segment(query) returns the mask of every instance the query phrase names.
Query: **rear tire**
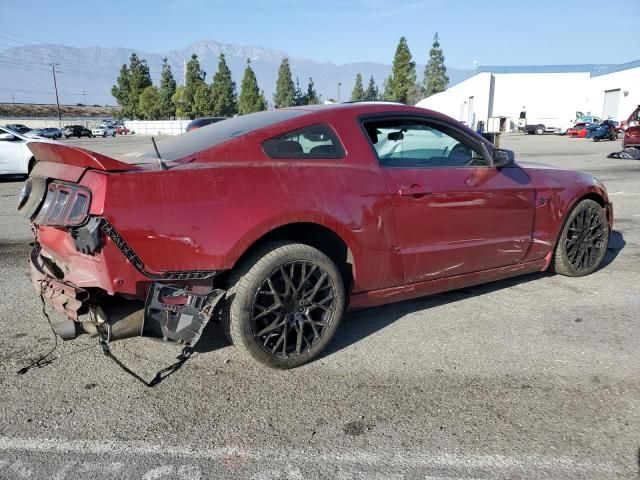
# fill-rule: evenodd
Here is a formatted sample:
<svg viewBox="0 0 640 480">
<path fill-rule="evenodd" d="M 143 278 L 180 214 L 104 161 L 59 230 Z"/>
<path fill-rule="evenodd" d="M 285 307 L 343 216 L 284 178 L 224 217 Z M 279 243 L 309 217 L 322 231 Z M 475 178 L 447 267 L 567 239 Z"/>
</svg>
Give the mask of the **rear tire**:
<svg viewBox="0 0 640 480">
<path fill-rule="evenodd" d="M 538 125 L 535 130 L 535 134 L 538 135 L 543 135 L 545 132 L 545 127 L 542 125 Z"/>
<path fill-rule="evenodd" d="M 317 357 L 331 341 L 340 323 L 345 305 L 345 291 L 339 270 L 332 260 L 322 252 L 308 245 L 284 242 L 273 242 L 265 245 L 246 258 L 231 273 L 222 314 L 222 326 L 232 342 L 243 352 L 269 367 L 287 369 L 305 364 Z"/>
<path fill-rule="evenodd" d="M 606 253 L 610 233 L 606 214 L 602 206 L 593 200 L 585 199 L 577 204 L 568 215 L 557 243 L 552 261 L 552 270 L 561 275 L 576 277 L 587 275 L 594 272 L 602 262 Z"/>
</svg>

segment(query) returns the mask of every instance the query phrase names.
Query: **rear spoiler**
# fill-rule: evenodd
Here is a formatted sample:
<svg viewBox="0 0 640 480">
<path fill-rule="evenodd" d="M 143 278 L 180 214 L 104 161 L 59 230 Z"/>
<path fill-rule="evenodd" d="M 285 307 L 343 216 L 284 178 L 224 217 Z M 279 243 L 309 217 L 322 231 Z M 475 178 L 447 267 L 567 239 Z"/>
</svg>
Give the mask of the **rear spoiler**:
<svg viewBox="0 0 640 480">
<path fill-rule="evenodd" d="M 139 170 L 140 167 L 117 160 L 92 151 L 56 142 L 34 141 L 28 141 L 27 146 L 31 151 L 38 162 L 48 162 L 86 169 L 93 169 L 107 171 Z"/>
</svg>

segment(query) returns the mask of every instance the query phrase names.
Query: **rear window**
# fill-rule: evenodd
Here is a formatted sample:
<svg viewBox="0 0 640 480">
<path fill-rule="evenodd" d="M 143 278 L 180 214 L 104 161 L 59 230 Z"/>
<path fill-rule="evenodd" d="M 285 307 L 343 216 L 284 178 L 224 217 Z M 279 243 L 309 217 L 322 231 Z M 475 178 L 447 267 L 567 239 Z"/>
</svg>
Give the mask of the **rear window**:
<svg viewBox="0 0 640 480">
<path fill-rule="evenodd" d="M 169 161 L 178 160 L 193 154 L 220 144 L 264 127 L 307 114 L 308 111 L 295 109 L 287 110 L 279 110 L 265 111 L 231 118 L 202 127 L 184 134 L 170 137 L 157 141 L 158 150 L 163 159 Z M 149 145 L 144 151 L 130 152 L 122 157 L 124 161 L 131 162 L 137 159 L 142 162 L 157 158 L 150 140 Z"/>
<path fill-rule="evenodd" d="M 283 134 L 265 141 L 262 145 L 263 149 L 267 156 L 274 159 L 286 159 L 290 158 L 301 159 L 339 159 L 344 158 L 344 150 L 336 135 L 328 125 L 324 124 L 319 124 L 306 127 Z"/>
</svg>

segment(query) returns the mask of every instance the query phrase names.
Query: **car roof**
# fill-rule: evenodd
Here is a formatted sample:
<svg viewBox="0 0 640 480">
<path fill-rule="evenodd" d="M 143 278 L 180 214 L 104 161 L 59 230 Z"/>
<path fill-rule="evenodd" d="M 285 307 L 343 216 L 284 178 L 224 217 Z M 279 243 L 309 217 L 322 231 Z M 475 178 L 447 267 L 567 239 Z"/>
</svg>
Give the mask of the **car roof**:
<svg viewBox="0 0 640 480">
<path fill-rule="evenodd" d="M 280 125 L 284 128 L 294 128 L 305 124 L 331 122 L 344 114 L 353 117 L 371 114 L 396 114 L 426 116 L 454 124 L 459 122 L 443 114 L 424 108 L 389 102 L 359 102 L 351 103 L 292 107 L 253 113 L 229 118 L 222 122 L 213 123 L 187 133 L 158 140 L 157 145 L 163 159 L 170 161 L 181 159 L 200 151 L 216 146 L 236 138 Z M 120 156 L 123 160 L 132 163 L 144 163 L 148 161 L 156 161 L 156 155 L 150 144 Z M 464 125 L 459 126 L 473 135 L 477 134 Z"/>
</svg>

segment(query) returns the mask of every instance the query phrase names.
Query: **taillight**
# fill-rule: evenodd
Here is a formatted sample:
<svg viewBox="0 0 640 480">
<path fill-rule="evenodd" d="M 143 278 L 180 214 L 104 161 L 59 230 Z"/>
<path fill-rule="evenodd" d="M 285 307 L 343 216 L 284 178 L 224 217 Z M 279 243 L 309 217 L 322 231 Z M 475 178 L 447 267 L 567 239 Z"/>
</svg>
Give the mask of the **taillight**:
<svg viewBox="0 0 640 480">
<path fill-rule="evenodd" d="M 89 190 L 83 187 L 53 182 L 48 187 L 46 196 L 43 204 L 33 222 L 40 225 L 59 226 L 76 226 L 85 222 L 89 209 L 91 198 L 91 194 Z"/>
</svg>

